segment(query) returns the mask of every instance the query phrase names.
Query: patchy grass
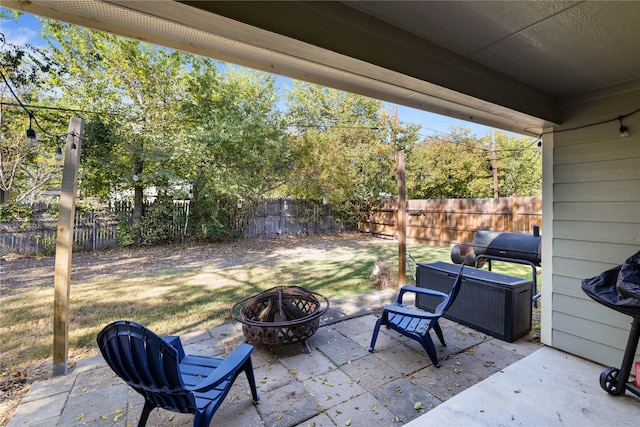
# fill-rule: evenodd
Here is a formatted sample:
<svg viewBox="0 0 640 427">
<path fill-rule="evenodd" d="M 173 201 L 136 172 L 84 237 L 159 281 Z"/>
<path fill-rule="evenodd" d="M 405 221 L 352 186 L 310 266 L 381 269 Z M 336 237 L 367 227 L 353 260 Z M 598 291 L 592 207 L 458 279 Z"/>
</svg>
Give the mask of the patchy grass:
<svg viewBox="0 0 640 427">
<path fill-rule="evenodd" d="M 297 285 L 322 294 L 331 299 L 361 294 L 379 289 L 378 284 L 371 276 L 375 262 L 381 260 L 397 269 L 397 247 L 394 241 L 376 241 L 357 245 L 336 245 L 307 257 L 273 256 L 266 259 L 258 256 L 256 262 L 244 259 L 227 267 L 211 266 L 206 259 L 199 264 L 181 265 L 178 258 L 174 265 L 130 273 L 126 269 L 116 274 L 94 275 L 87 279 L 72 284 L 69 335 L 71 352 L 95 348 L 95 337 L 105 324 L 118 319 L 132 319 L 161 334 L 179 334 L 211 328 L 231 320 L 229 310 L 234 303 L 243 298 L 278 285 Z M 52 312 L 53 286 L 26 287 L 3 298 L 0 320 L 0 341 L 2 345 L 0 373 L 18 370 L 32 362 L 50 356 L 52 349 Z M 449 261 L 450 248 L 410 244 L 406 248 L 418 262 Z M 495 262 L 492 271 L 530 278 L 530 270 L 523 266 Z M 413 282 L 411 272 L 407 268 L 407 283 Z M 101 262 L 98 254 L 96 261 Z"/>
<path fill-rule="evenodd" d="M 234 303 L 245 297 L 279 285 L 296 285 L 324 294 L 329 300 L 379 290 L 379 283 L 371 276 L 376 261 L 383 261 L 397 270 L 398 253 L 397 242 L 363 237 L 354 238 L 347 236 L 328 243 L 323 240 L 318 248 L 309 238 L 299 240 L 283 239 L 265 248 L 255 247 L 235 249 L 228 246 L 212 247 L 176 247 L 159 250 L 119 251 L 114 254 L 81 255 L 81 264 L 72 275 L 69 340 L 71 364 L 80 357 L 96 354 L 95 336 L 107 323 L 118 319 L 130 319 L 145 325 L 160 334 L 181 334 L 211 328 L 231 320 L 229 311 Z M 2 308 L 0 314 L 0 397 L 14 399 L 21 393 L 18 389 L 50 374 L 52 348 L 53 294 L 53 263 L 51 259 L 42 266 L 25 268 L 25 274 L 15 273 L 13 283 L 2 296 Z M 418 262 L 450 261 L 450 248 L 411 244 L 406 248 Z M 494 263 L 494 271 L 527 278 L 531 273 L 527 267 L 503 263 Z M 407 284 L 414 281 L 407 268 Z"/>
</svg>

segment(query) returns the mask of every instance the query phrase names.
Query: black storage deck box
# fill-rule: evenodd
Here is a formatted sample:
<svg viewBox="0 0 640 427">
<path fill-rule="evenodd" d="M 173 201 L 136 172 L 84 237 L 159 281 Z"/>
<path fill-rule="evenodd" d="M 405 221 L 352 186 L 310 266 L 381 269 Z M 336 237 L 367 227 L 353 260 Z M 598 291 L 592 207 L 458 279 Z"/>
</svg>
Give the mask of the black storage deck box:
<svg viewBox="0 0 640 427">
<path fill-rule="evenodd" d="M 529 280 L 465 266 L 460 291 L 456 299 L 447 312 L 444 317 L 505 341 L 512 342 L 530 332 L 532 316 L 532 280 Z M 417 263 L 417 286 L 449 293 L 461 266 L 442 262 Z M 433 311 L 440 300 L 434 297 L 419 295 L 416 301 L 416 306 L 428 311 Z"/>
</svg>

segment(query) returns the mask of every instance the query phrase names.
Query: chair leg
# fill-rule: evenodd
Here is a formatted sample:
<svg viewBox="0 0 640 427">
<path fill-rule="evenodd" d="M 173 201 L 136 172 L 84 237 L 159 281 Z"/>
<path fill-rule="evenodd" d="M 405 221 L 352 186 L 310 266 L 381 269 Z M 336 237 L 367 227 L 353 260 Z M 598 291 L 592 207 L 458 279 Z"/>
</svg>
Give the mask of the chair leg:
<svg viewBox="0 0 640 427">
<path fill-rule="evenodd" d="M 368 350 L 368 351 L 373 353 L 376 342 L 379 331 L 382 321 L 382 315 L 376 322 L 373 333 L 369 349 Z"/>
<path fill-rule="evenodd" d="M 145 403 L 138 423 L 138 427 L 143 427 L 145 426 L 151 411 L 155 408 L 154 404 L 147 400 L 145 400 Z"/>
<path fill-rule="evenodd" d="M 251 390 L 253 401 L 255 402 L 259 401 L 259 397 L 257 391 L 254 373 L 252 365 L 252 362 L 251 358 L 248 358 L 243 367 L 243 369 L 247 377 L 248 382 Z"/>
<path fill-rule="evenodd" d="M 446 344 L 444 340 L 443 332 L 438 322 L 438 320 L 435 320 L 435 322 L 433 326 L 433 330 L 434 330 L 442 345 L 446 347 Z"/>
<path fill-rule="evenodd" d="M 421 337 L 419 341 L 433 364 L 437 368 L 441 368 L 437 358 L 437 354 L 433 343 L 427 331 L 427 335 Z"/>
<path fill-rule="evenodd" d="M 194 415 L 194 427 L 209 427 L 214 414 L 214 411 L 210 407 L 214 405 L 209 405 L 205 410 L 201 411 L 196 411 Z"/>
</svg>

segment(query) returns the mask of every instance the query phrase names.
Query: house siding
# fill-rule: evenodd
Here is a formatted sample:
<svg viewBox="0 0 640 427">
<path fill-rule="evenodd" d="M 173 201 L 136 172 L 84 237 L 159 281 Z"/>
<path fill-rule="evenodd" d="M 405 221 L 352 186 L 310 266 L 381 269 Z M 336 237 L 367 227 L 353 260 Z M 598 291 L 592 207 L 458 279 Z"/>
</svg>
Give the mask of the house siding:
<svg viewBox="0 0 640 427">
<path fill-rule="evenodd" d="M 623 119 L 623 124 L 629 129 L 630 137 L 620 138 L 618 118 L 640 108 L 640 80 L 576 98 L 565 100 L 561 108 L 562 126 L 555 128 L 551 137 L 547 138 L 551 145 L 545 154 L 552 154 L 552 169 L 544 172 L 548 193 L 543 192 L 543 218 L 548 211 L 552 238 L 544 243 L 550 254 L 544 261 L 551 262 L 552 269 L 543 274 L 543 286 L 551 280 L 551 285 L 543 295 L 543 342 L 557 348 L 609 366 L 620 366 L 630 328 L 631 318 L 606 307 L 590 299 L 581 291 L 581 281 L 621 263 L 640 249 L 640 112 Z M 635 357 L 640 361 L 640 351 Z"/>
</svg>

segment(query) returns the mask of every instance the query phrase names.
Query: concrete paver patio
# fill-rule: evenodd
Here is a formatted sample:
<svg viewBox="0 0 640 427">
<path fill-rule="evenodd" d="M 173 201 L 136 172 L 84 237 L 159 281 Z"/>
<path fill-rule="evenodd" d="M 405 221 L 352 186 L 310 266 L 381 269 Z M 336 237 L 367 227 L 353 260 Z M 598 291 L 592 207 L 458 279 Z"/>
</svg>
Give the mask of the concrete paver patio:
<svg viewBox="0 0 640 427">
<path fill-rule="evenodd" d="M 449 399 L 498 373 L 543 347 L 528 341 L 529 336 L 512 343 L 502 341 L 445 319 L 441 320 L 447 347 L 436 345 L 442 365 L 440 369 L 434 368 L 420 344 L 382 327 L 374 354 L 367 351 L 377 312 L 381 306 L 393 299 L 395 291 L 386 290 L 333 302 L 315 335 L 307 340 L 311 353 L 305 353 L 300 343 L 274 347 L 255 347 L 253 361 L 260 400 L 257 404 L 252 403 L 246 379 L 242 374 L 235 383 L 225 402 L 213 418 L 212 425 L 229 426 L 400 426 L 413 421 L 417 425 L 434 425 L 429 422 L 429 414 L 434 407 L 442 414 Z M 137 425 L 143 402 L 142 398 L 116 377 L 100 356 L 78 362 L 73 371 L 63 376 L 34 384 L 25 396 L 7 427 L 26 426 L 124 426 Z M 222 357 L 245 340 L 239 324 L 235 323 L 181 336 L 187 353 Z M 147 426 L 188 426 L 193 424 L 193 416 L 156 409 L 151 414 Z M 585 380 L 597 384 L 597 373 L 584 372 Z M 629 409 L 639 410 L 637 404 Z"/>
</svg>

